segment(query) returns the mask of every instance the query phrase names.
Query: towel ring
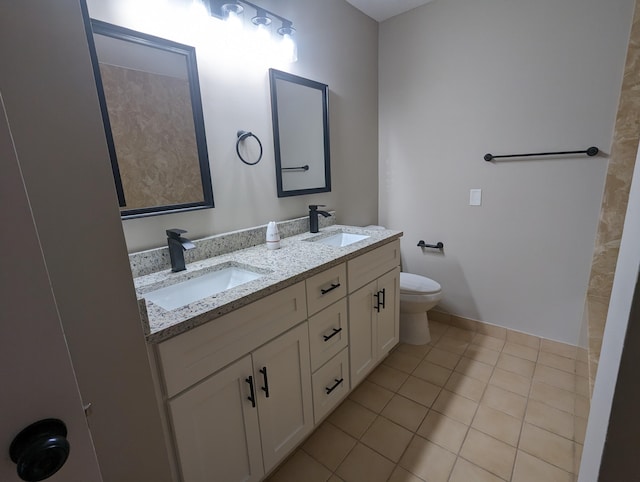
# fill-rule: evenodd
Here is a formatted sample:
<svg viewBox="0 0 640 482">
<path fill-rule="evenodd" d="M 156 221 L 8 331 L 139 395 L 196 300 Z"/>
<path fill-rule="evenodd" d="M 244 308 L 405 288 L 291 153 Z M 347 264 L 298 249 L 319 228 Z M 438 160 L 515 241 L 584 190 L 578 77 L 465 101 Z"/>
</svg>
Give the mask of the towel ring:
<svg viewBox="0 0 640 482">
<path fill-rule="evenodd" d="M 261 159 L 263 154 L 263 150 L 262 143 L 256 135 L 249 131 L 238 130 L 237 133 L 236 151 L 238 156 L 242 162 L 248 165 L 254 165 L 258 163 Z M 249 162 L 244 159 L 240 152 L 239 147 L 240 142 L 248 138 L 249 137 L 253 137 L 258 143 L 260 149 L 260 153 L 257 160 L 254 162 Z"/>
</svg>

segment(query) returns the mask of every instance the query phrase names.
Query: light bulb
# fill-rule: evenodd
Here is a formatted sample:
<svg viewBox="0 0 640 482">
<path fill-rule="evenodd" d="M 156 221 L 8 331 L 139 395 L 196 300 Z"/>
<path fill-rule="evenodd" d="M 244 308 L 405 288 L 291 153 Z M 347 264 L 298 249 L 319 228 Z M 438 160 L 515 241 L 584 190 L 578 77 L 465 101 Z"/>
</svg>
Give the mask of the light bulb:
<svg viewBox="0 0 640 482">
<path fill-rule="evenodd" d="M 281 54 L 283 59 L 288 62 L 293 63 L 297 62 L 298 58 L 297 45 L 291 33 L 284 33 L 280 45 Z"/>
</svg>

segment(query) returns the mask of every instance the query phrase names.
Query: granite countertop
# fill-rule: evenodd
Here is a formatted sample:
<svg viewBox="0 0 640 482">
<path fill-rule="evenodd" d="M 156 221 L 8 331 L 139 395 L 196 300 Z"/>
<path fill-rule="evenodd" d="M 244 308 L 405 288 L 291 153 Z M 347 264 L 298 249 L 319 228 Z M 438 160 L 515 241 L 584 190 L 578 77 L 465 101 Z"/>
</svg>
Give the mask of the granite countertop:
<svg viewBox="0 0 640 482">
<path fill-rule="evenodd" d="M 370 230 L 351 226 L 333 225 L 322 229 L 317 233 L 304 233 L 282 239 L 280 249 L 270 250 L 263 244 L 187 264 L 187 270 L 177 273 L 166 270 L 134 278 L 134 282 L 143 323 L 147 340 L 152 343 L 158 343 L 207 322 L 305 279 L 311 276 L 383 245 L 402 236 L 403 232 L 392 230 Z M 261 274 L 259 278 L 176 309 L 168 311 L 144 298 L 147 293 L 227 266 L 243 267 Z M 330 236 L 338 232 L 368 235 L 368 238 L 344 247 L 335 247 L 304 240 Z"/>
</svg>

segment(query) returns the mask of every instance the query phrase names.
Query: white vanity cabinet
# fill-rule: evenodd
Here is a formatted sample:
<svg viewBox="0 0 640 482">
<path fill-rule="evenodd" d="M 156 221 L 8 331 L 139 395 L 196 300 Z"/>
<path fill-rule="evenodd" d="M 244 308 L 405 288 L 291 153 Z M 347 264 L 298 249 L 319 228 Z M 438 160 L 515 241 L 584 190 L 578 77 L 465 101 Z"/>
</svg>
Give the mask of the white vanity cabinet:
<svg viewBox="0 0 640 482">
<path fill-rule="evenodd" d="M 399 241 L 395 241 L 367 253 L 348 262 L 348 278 L 349 292 L 348 299 L 350 372 L 351 376 L 351 386 L 355 387 L 399 341 L 399 296 L 400 250 Z"/>
<path fill-rule="evenodd" d="M 305 288 L 302 282 L 246 306 L 159 344 L 157 351 L 164 378 L 170 419 L 183 482 L 200 482 L 219 480 L 232 482 L 260 480 L 271 469 L 313 429 L 313 417 L 309 346 Z M 238 354 L 245 355 L 237 361 Z"/>
</svg>

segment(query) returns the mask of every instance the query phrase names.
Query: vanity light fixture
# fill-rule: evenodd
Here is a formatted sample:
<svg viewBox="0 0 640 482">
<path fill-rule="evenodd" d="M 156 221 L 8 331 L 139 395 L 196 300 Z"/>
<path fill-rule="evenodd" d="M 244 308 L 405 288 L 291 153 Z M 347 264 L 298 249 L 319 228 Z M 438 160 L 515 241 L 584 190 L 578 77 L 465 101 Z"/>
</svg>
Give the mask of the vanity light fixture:
<svg viewBox="0 0 640 482">
<path fill-rule="evenodd" d="M 243 4 L 249 7 L 256 10 L 256 15 L 251 18 L 251 22 L 256 26 L 259 32 L 263 35 L 269 34 L 269 29 L 274 18 L 281 22 L 281 26 L 276 30 L 277 34 L 281 36 L 279 49 L 283 57 L 290 62 L 295 62 L 298 60 L 297 51 L 297 47 L 294 35 L 296 31 L 292 21 L 264 8 L 245 0 L 205 0 L 210 15 L 231 22 L 240 23 L 240 16 L 244 10 Z"/>
</svg>

